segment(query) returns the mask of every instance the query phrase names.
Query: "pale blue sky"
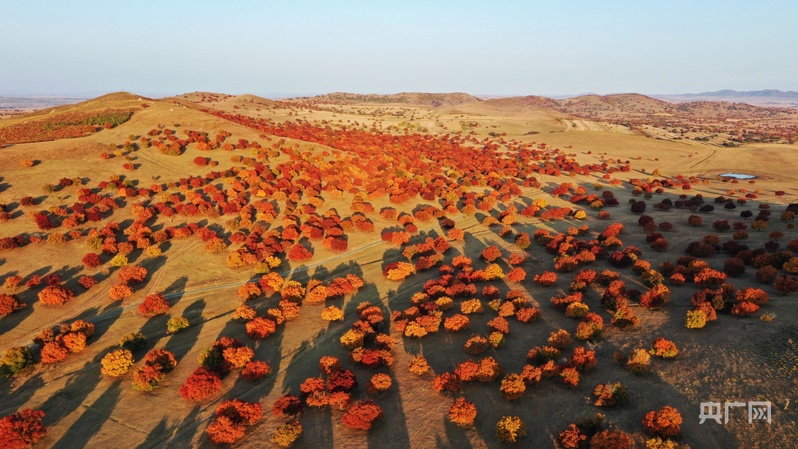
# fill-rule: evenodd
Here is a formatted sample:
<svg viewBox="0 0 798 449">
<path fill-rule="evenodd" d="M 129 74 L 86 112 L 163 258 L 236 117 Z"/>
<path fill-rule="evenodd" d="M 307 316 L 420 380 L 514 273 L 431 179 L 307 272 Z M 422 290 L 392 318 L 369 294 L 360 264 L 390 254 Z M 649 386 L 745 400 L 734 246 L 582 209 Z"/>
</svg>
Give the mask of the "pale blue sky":
<svg viewBox="0 0 798 449">
<path fill-rule="evenodd" d="M 751 90 L 766 89 L 798 90 L 798 0 L 736 1 L 625 0 L 473 1 L 263 1 L 16 1 L 0 0 L 0 94 L 94 94 L 124 90 L 146 95 L 204 91 L 274 95 L 316 94 L 337 91 L 376 93 L 415 91 L 505 95 L 639 92 L 648 94 L 697 92 L 724 89 Z"/>
</svg>

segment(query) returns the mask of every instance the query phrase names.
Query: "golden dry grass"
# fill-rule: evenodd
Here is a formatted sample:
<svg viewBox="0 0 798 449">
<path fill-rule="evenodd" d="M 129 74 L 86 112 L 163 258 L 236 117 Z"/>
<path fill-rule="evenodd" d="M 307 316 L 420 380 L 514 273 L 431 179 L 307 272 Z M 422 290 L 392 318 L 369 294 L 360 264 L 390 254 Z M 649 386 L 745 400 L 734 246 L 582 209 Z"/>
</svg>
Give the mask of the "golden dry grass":
<svg viewBox="0 0 798 449">
<path fill-rule="evenodd" d="M 304 306 L 298 317 L 269 339 L 257 342 L 246 339 L 242 325 L 231 321 L 237 286 L 253 277 L 251 269 L 230 270 L 225 264 L 226 251 L 215 255 L 204 252 L 198 239 L 175 241 L 160 258 L 135 260 L 151 270 L 151 279 L 124 305 L 110 304 L 106 292 L 114 282 L 113 275 L 63 307 L 49 308 L 23 295 L 30 307 L 22 315 L 0 318 L 0 348 L 27 343 L 43 328 L 79 318 L 92 320 L 100 330 L 86 350 L 50 367 L 38 366 L 21 377 L 0 382 L 0 416 L 24 407 L 45 408 L 49 433 L 37 447 L 212 447 L 203 433 L 216 405 L 225 397 L 260 401 L 266 410 L 286 392 L 298 393 L 299 382 L 318 373 L 318 360 L 322 355 L 349 356 L 337 341 L 355 319 L 356 304 L 369 300 L 389 312 L 408 308 L 411 294 L 419 291 L 435 270 L 392 284 L 381 275 L 384 261 L 401 259 L 394 246 L 379 240 L 379 230 L 396 224 L 373 214 L 375 233 L 349 232 L 349 250 L 342 255 L 315 244 L 315 256 L 306 266 L 285 263 L 279 271 L 291 271 L 290 277 L 306 282 L 310 277 L 325 280 L 346 273 L 357 273 L 367 283 L 359 293 L 333 303 L 346 311 L 344 323 L 327 323 L 318 317 L 323 306 Z M 682 411 L 684 441 L 694 447 L 790 447 L 798 434 L 796 414 L 786 401 L 798 388 L 794 366 L 798 327 L 794 297 L 781 297 L 766 286 L 773 299 L 767 309 L 778 316 L 773 323 L 724 315 L 706 329 L 692 332 L 684 328 L 684 315 L 695 287 L 673 287 L 672 302 L 662 311 L 635 310 L 642 324 L 629 332 L 610 327 L 595 348 L 600 365 L 573 391 L 549 381 L 530 389 L 518 404 L 502 400 L 497 384 L 465 386 L 464 393 L 480 410 L 476 428 L 463 431 L 445 421 L 451 399 L 432 392 L 430 375 L 420 378 L 406 371 L 414 354 L 425 354 L 437 374 L 468 358 L 461 346 L 469 335 L 442 333 L 419 340 L 404 339 L 396 332 L 395 364 L 388 369 L 395 386 L 375 400 L 384 407 L 385 419 L 367 435 L 352 431 L 340 424 L 340 412 L 309 410 L 301 417 L 305 432 L 299 447 L 349 448 L 370 447 L 500 447 L 492 432 L 500 415 L 520 414 L 532 431 L 523 443 L 527 447 L 554 447 L 557 434 L 568 425 L 602 410 L 585 403 L 596 383 L 621 380 L 631 393 L 630 406 L 606 412 L 609 420 L 643 440 L 640 420 L 645 412 L 669 403 Z M 776 206 L 794 200 L 795 146 L 769 145 L 724 149 L 703 144 L 654 140 L 608 125 L 537 109 L 474 103 L 435 108 L 416 104 L 319 104 L 313 109 L 240 95 L 207 104 L 220 110 L 281 121 L 297 119 L 400 132 L 408 123 L 429 133 L 472 132 L 479 139 L 506 132 L 504 139 L 547 144 L 572 154 L 579 162 L 631 161 L 632 172 L 614 174 L 618 179 L 645 178 L 656 168 L 665 176 L 694 175 L 711 181 L 693 188 L 710 199 L 732 188 L 761 189 L 760 200 Z M 198 93 L 150 102 L 127 123 L 85 138 L 9 146 L 0 150 L 0 203 L 11 203 L 26 195 L 43 196 L 42 186 L 64 177 L 87 177 L 94 183 L 121 173 L 124 156 L 101 161 L 99 154 L 125 141 L 128 135 L 142 136 L 157 125 L 215 133 L 224 128 L 237 138 L 267 142 L 255 131 L 173 102 L 197 102 L 208 93 Z M 273 374 L 253 385 L 232 375 L 225 379 L 222 395 L 200 405 L 185 403 L 178 394 L 180 384 L 196 368 L 199 351 L 223 335 L 240 338 L 255 349 L 256 358 L 270 362 Z M 99 360 L 126 332 L 145 332 L 151 347 L 165 347 L 179 354 L 180 363 L 156 392 L 147 395 L 131 390 L 129 376 L 116 381 L 99 375 Z M 666 234 L 672 248 L 666 253 L 650 252 L 636 216 L 628 212 L 629 188 L 615 188 L 621 207 L 609 209 L 613 220 L 625 224 L 623 243 L 640 247 L 653 266 L 681 255 L 686 244 L 710 232 L 711 219 L 736 220 L 737 212 L 716 211 L 701 229 L 686 226 L 688 211 L 656 212 L 657 220 L 674 222 L 677 231 Z M 494 352 L 507 372 L 520 372 L 528 348 L 543 344 L 551 331 L 562 328 L 573 332 L 576 323 L 551 307 L 549 299 L 556 291 L 533 285 L 530 276 L 520 285 L 543 310 L 542 320 L 528 326 L 513 322 L 506 346 Z M 83 273 L 80 257 L 89 250 L 79 241 L 56 245 L 42 243 L 0 253 L 2 275 L 57 271 Z M 145 185 L 205 174 L 209 169 L 190 163 L 199 152 L 192 149 L 178 158 L 143 149 L 130 154 L 138 169 L 125 174 Z M 698 423 L 699 402 L 759 399 L 774 401 L 774 424 L 747 424 L 741 414 L 725 427 Z M 640 378 L 612 364 L 613 352 L 648 344 L 659 335 L 675 340 L 681 352 L 677 361 L 655 361 L 656 374 Z M 446 261 L 460 253 L 477 260 L 483 248 L 494 244 L 510 252 L 518 248 L 472 216 L 451 216 L 469 234 L 464 242 L 454 242 Z M 144 320 L 134 308 L 149 292 L 165 292 L 174 304 L 170 316 L 185 315 L 193 326 L 180 334 L 166 335 L 165 316 Z M 268 413 L 237 447 L 264 447 L 280 421 Z M 552 269 L 552 257 L 534 243 L 525 267 L 531 273 Z M 541 223 L 538 219 L 520 219 L 514 229 L 531 233 L 540 228 L 562 231 L 578 222 Z M 32 219 L 23 216 L 0 225 L 0 238 L 34 230 Z M 727 170 L 760 175 L 755 185 L 717 182 L 714 176 Z M 34 210 L 76 202 L 74 187 L 47 196 Z M 112 96 L 73 108 L 139 105 L 138 97 Z M 596 177 L 556 177 L 541 175 L 541 182 L 549 188 L 563 182 L 578 182 L 592 192 Z M 219 162 L 218 171 L 232 167 L 231 153 L 218 151 L 204 154 Z M 568 205 L 539 190 L 525 189 L 521 203 L 541 196 L 553 204 Z M 349 214 L 350 194 L 339 200 L 328 199 L 324 206 Z M 445 235 L 434 220 L 418 226 L 427 235 Z M 331 149 L 319 145 L 288 140 L 288 145 L 318 152 Z M 607 225 L 591 212 L 586 222 L 595 233 Z M 796 235 L 776 218 L 770 228 L 785 231 L 787 242 Z M 362 387 L 374 370 L 354 368 Z M 133 219 L 127 207 L 112 217 L 119 222 Z M 475 332 L 487 331 L 486 316 L 475 319 Z M 752 248 L 767 240 L 766 233 L 752 233 Z M 25 169 L 18 161 L 32 157 L 41 164 Z M 167 226 L 188 221 L 185 217 L 157 220 Z M 754 284 L 751 268 L 736 284 Z M 389 204 L 385 198 L 371 201 L 377 211 Z M 637 284 L 637 278 L 627 270 L 623 273 L 629 284 Z M 723 255 L 709 259 L 715 268 L 722 266 Z M 774 197 L 774 190 L 791 191 L 785 199 Z M 565 274 L 557 285 L 564 288 L 572 275 Z M 612 268 L 603 260 L 590 268 Z M 595 294 L 590 309 L 600 310 Z M 401 205 L 410 211 L 417 203 Z"/>
</svg>

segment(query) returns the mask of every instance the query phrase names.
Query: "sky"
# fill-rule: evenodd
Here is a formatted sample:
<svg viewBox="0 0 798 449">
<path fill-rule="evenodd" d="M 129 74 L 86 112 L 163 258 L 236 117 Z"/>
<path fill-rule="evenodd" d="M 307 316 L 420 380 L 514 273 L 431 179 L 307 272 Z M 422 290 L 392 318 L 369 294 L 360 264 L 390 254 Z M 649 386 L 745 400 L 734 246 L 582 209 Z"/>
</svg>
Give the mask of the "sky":
<svg viewBox="0 0 798 449">
<path fill-rule="evenodd" d="M 156 97 L 198 91 L 278 97 L 329 93 L 464 92 L 476 95 L 558 95 L 623 93 L 666 94 L 692 93 L 724 89 L 747 90 L 773 89 L 798 90 L 798 3 L 794 0 L 627 1 L 623 0 L 431 1 L 331 0 L 317 1 L 206 1 L 200 0 L 140 1 L 24 1 L 0 0 L 0 95 L 97 95 L 121 90 Z"/>
</svg>

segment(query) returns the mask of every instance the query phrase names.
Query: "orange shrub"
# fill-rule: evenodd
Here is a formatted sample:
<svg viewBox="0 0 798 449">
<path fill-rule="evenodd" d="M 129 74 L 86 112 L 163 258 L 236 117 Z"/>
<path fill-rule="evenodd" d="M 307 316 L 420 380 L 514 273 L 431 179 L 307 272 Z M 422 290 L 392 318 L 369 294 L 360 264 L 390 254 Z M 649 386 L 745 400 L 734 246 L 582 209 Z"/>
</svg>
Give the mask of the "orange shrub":
<svg viewBox="0 0 798 449">
<path fill-rule="evenodd" d="M 154 365 L 148 364 L 138 368 L 134 371 L 133 378 L 133 389 L 140 391 L 150 391 L 157 387 L 158 384 L 166 377 L 160 365 Z"/>
<path fill-rule="evenodd" d="M 603 319 L 598 315 L 594 313 L 589 313 L 584 316 L 578 326 L 575 335 L 576 338 L 580 340 L 591 340 L 599 338 L 603 331 Z"/>
<path fill-rule="evenodd" d="M 662 284 L 657 284 L 641 296 L 640 301 L 641 306 L 651 309 L 655 309 L 660 307 L 669 301 L 670 297 L 670 289 Z"/>
<path fill-rule="evenodd" d="M 665 406 L 657 411 L 651 411 L 646 414 L 642 421 L 643 426 L 647 432 L 654 436 L 671 437 L 679 435 L 681 431 L 682 418 L 677 409 L 669 406 Z"/>
<path fill-rule="evenodd" d="M 434 390 L 439 393 L 447 393 L 455 392 L 460 390 L 461 383 L 459 378 L 455 374 L 447 372 L 445 372 L 433 378 L 433 383 L 432 385 Z"/>
<path fill-rule="evenodd" d="M 521 267 L 517 267 L 510 270 L 507 274 L 507 280 L 511 282 L 519 282 L 523 281 L 526 277 L 526 273 Z"/>
<path fill-rule="evenodd" d="M 246 333 L 250 338 L 257 339 L 264 339 L 272 335 L 276 330 L 276 323 L 270 319 L 261 317 L 257 317 L 245 323 Z"/>
<path fill-rule="evenodd" d="M 226 401 L 219 405 L 215 410 L 217 418 L 213 420 L 206 430 L 206 433 L 211 441 L 217 444 L 232 444 L 244 436 L 246 426 L 253 424 L 259 420 L 262 415 L 262 409 L 259 403 L 251 403 L 235 399 L 230 401 Z"/>
<path fill-rule="evenodd" d="M 579 371 L 586 371 L 592 369 L 597 363 L 594 350 L 589 350 L 581 346 L 575 348 L 569 361 L 569 365 Z"/>
<path fill-rule="evenodd" d="M 494 332 L 498 332 L 502 334 L 509 334 L 509 322 L 504 318 L 499 316 L 494 318 L 487 323 L 490 330 Z"/>
<path fill-rule="evenodd" d="M 560 372 L 560 376 L 563 383 L 567 386 L 572 388 L 577 386 L 579 382 L 580 378 L 579 373 L 575 368 L 569 367 L 564 367 Z"/>
<path fill-rule="evenodd" d="M 240 347 L 229 347 L 223 350 L 222 353 L 224 359 L 232 368 L 237 369 L 243 368 L 251 361 L 254 356 L 254 351 L 250 348 L 246 346 L 242 346 Z"/>
<path fill-rule="evenodd" d="M 105 355 L 101 361 L 102 366 L 101 373 L 113 377 L 118 377 L 125 374 L 133 364 L 133 356 L 130 350 L 124 349 L 117 349 Z"/>
<path fill-rule="evenodd" d="M 270 366 L 266 362 L 260 361 L 249 361 L 244 367 L 241 374 L 243 378 L 249 381 L 256 381 L 264 377 L 270 373 Z"/>
<path fill-rule="evenodd" d="M 422 375 L 429 371 L 430 367 L 426 359 L 422 355 L 418 355 L 413 358 L 410 364 L 409 369 L 410 372 L 417 375 Z"/>
<path fill-rule="evenodd" d="M 551 333 L 548 339 L 548 345 L 561 350 L 571 344 L 571 338 L 569 332 L 563 329 L 559 330 Z"/>
<path fill-rule="evenodd" d="M 73 353 L 79 352 L 85 349 L 87 340 L 87 336 L 83 333 L 79 332 L 71 332 L 63 335 L 63 344 Z"/>
<path fill-rule="evenodd" d="M 468 317 L 464 315 L 460 314 L 456 314 L 446 318 L 444 322 L 444 328 L 449 331 L 456 332 L 467 329 L 469 327 L 470 321 Z"/>
<path fill-rule="evenodd" d="M 165 372 L 169 372 L 173 370 L 178 363 L 174 354 L 170 351 L 163 349 L 153 349 L 146 354 L 144 358 L 145 365 L 158 365 Z"/>
<path fill-rule="evenodd" d="M 22 309 L 26 307 L 25 303 L 20 301 L 17 295 L 0 294 L 0 317 L 10 314 L 14 312 Z"/>
<path fill-rule="evenodd" d="M 462 398 L 457 398 L 449 409 L 448 417 L 449 421 L 461 427 L 467 428 L 473 426 L 475 420 L 477 415 L 477 409 L 475 405 L 461 397 Z"/>
<path fill-rule="evenodd" d="M 403 280 L 415 272 L 415 265 L 405 262 L 394 262 L 389 264 L 383 272 L 383 275 L 389 280 L 395 281 L 399 281 Z"/>
<path fill-rule="evenodd" d="M 594 405 L 601 407 L 613 407 L 617 405 L 624 405 L 628 400 L 628 394 L 626 390 L 620 382 L 612 384 L 598 384 L 594 389 L 594 395 L 596 398 Z"/>
<path fill-rule="evenodd" d="M 526 389 L 526 385 L 523 378 L 517 374 L 507 374 L 502 380 L 500 389 L 506 400 L 516 400 L 522 397 Z"/>
<path fill-rule="evenodd" d="M 731 313 L 736 316 L 740 316 L 744 317 L 749 316 L 757 312 L 760 308 L 757 304 L 747 301 L 743 301 L 735 304 L 732 308 Z"/>
<path fill-rule="evenodd" d="M 121 283 L 128 284 L 134 284 L 142 282 L 146 278 L 147 274 L 146 268 L 138 266 L 133 266 L 127 265 L 122 267 L 121 267 L 117 273 L 117 278 Z"/>
<path fill-rule="evenodd" d="M 344 319 L 344 315 L 343 310 L 336 306 L 328 306 L 322 310 L 321 315 L 322 319 L 329 321 L 341 321 Z"/>
<path fill-rule="evenodd" d="M 322 356 L 319 363 L 321 372 L 327 375 L 329 375 L 340 370 L 341 368 L 340 362 L 337 357 L 329 356 Z"/>
<path fill-rule="evenodd" d="M 124 284 L 116 284 L 109 289 L 109 298 L 115 301 L 124 299 L 129 297 L 133 295 L 133 291 L 128 285 Z"/>
<path fill-rule="evenodd" d="M 375 394 L 384 392 L 388 390 L 392 385 L 392 381 L 389 375 L 382 373 L 378 373 L 372 376 L 367 385 L 367 391 L 371 394 Z"/>
<path fill-rule="evenodd" d="M 634 439 L 626 433 L 620 430 L 614 429 L 605 429 L 593 435 L 593 436 L 590 440 L 590 449 L 631 449 L 635 447 Z"/>
<path fill-rule="evenodd" d="M 753 288 L 747 287 L 736 292 L 736 300 L 739 302 L 743 302 L 747 301 L 760 306 L 765 304 L 768 302 L 769 298 L 768 294 L 764 291 L 760 289 Z"/>
<path fill-rule="evenodd" d="M 515 316 L 517 321 L 524 323 L 528 323 L 538 318 L 541 313 L 539 308 L 533 307 L 523 307 L 516 310 Z"/>
<path fill-rule="evenodd" d="M 40 354 L 42 363 L 47 364 L 55 363 L 65 359 L 70 352 L 68 348 L 60 341 L 50 341 L 43 344 Z"/>
<path fill-rule="evenodd" d="M 252 282 L 248 282 L 238 288 L 237 295 L 238 297 L 245 301 L 253 299 L 260 295 L 262 292 L 260 288 L 256 283 Z"/>
<path fill-rule="evenodd" d="M 502 416 L 496 425 L 496 436 L 502 443 L 514 443 L 520 438 L 526 435 L 526 426 L 519 416 Z"/>
<path fill-rule="evenodd" d="M 461 312 L 464 314 L 469 314 L 482 313 L 484 310 L 482 303 L 479 299 L 472 299 L 461 302 Z"/>
<path fill-rule="evenodd" d="M 383 413 L 381 407 L 369 400 L 365 400 L 351 406 L 342 417 L 342 423 L 346 426 L 352 429 L 369 430 L 377 419 L 382 417 Z"/>
<path fill-rule="evenodd" d="M 556 273 L 548 271 L 541 273 L 534 276 L 533 281 L 537 284 L 546 287 L 553 285 L 557 282 L 557 277 Z"/>
<path fill-rule="evenodd" d="M 587 437 L 581 429 L 575 424 L 570 424 L 565 430 L 558 435 L 558 440 L 564 449 L 579 449 L 584 447 L 586 443 Z"/>
<path fill-rule="evenodd" d="M 245 321 L 251 320 L 257 316 L 257 312 L 252 308 L 246 305 L 242 304 L 235 309 L 233 316 L 234 319 L 239 319 Z"/>
<path fill-rule="evenodd" d="M 675 343 L 662 337 L 659 337 L 654 340 L 651 351 L 649 352 L 653 355 L 664 358 L 675 358 L 679 351 Z"/>
<path fill-rule="evenodd" d="M 74 297 L 74 293 L 67 288 L 61 285 L 48 285 L 38 293 L 38 297 L 41 302 L 48 305 L 63 305 Z"/>
<path fill-rule="evenodd" d="M 447 231 L 447 238 L 450 240 L 455 241 L 462 240 L 464 239 L 465 231 L 461 229 L 456 228 L 452 228 Z"/>
<path fill-rule="evenodd" d="M 481 253 L 480 257 L 488 262 L 492 262 L 502 257 L 501 251 L 496 245 L 492 245 L 485 248 Z"/>
</svg>

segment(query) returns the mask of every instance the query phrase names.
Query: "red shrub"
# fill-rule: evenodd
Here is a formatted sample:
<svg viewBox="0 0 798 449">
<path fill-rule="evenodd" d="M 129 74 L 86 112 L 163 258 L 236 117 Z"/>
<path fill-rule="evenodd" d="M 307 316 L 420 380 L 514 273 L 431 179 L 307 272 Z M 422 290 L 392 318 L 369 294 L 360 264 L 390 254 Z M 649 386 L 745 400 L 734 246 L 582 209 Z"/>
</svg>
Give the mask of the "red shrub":
<svg viewBox="0 0 798 449">
<path fill-rule="evenodd" d="M 42 212 L 34 214 L 34 219 L 37 225 L 40 230 L 45 231 L 54 228 L 54 226 L 46 214 Z"/>
<path fill-rule="evenodd" d="M 287 394 L 275 401 L 271 411 L 274 416 L 287 415 L 289 416 L 298 414 L 302 409 L 303 405 L 301 400 L 296 396 Z"/>
<path fill-rule="evenodd" d="M 170 308 L 168 303 L 162 294 L 152 294 L 146 296 L 143 302 L 138 306 L 139 312 L 146 316 L 152 316 L 164 314 L 168 312 Z"/>
<path fill-rule="evenodd" d="M 0 441 L 4 449 L 22 449 L 30 447 L 45 435 L 47 431 L 42 421 L 45 414 L 42 410 L 24 409 L 11 415 L 5 416 L 0 420 Z"/>
<path fill-rule="evenodd" d="M 724 273 L 729 276 L 736 277 L 740 276 L 745 273 L 745 264 L 741 259 L 737 258 L 730 258 L 725 260 L 724 265 Z"/>
<path fill-rule="evenodd" d="M 768 284 L 773 283 L 776 279 L 779 273 L 778 269 L 770 265 L 768 265 L 761 268 L 756 272 L 755 277 L 759 282 Z"/>
<path fill-rule="evenodd" d="M 198 367 L 186 380 L 179 390 L 181 397 L 188 401 L 201 401 L 209 398 L 217 393 L 221 389 L 222 383 L 219 374 L 204 367 Z"/>
<path fill-rule="evenodd" d="M 798 291 L 798 278 L 791 276 L 783 275 L 778 277 L 774 283 L 774 288 L 781 293 L 785 295 L 794 292 Z"/>
<path fill-rule="evenodd" d="M 97 284 L 97 280 L 92 276 L 90 276 L 84 275 L 79 278 L 78 283 L 84 288 L 88 290 L 92 287 Z"/>
<path fill-rule="evenodd" d="M 309 250 L 300 244 L 294 244 L 288 252 L 288 257 L 290 261 L 303 261 L 311 259 L 313 255 L 310 250 Z"/>
<path fill-rule="evenodd" d="M 225 416 L 235 423 L 239 423 L 249 425 L 256 423 L 262 416 L 262 408 L 259 402 L 252 403 L 236 399 L 224 401 L 216 408 L 215 412 L 217 416 Z"/>
<path fill-rule="evenodd" d="M 349 370 L 339 370 L 329 375 L 328 380 L 328 389 L 331 393 L 338 392 L 349 392 L 358 385 L 356 378 L 353 372 Z"/>
<path fill-rule="evenodd" d="M 703 287 L 712 288 L 716 288 L 721 286 L 726 280 L 726 274 L 710 268 L 704 268 L 698 273 L 694 277 L 694 281 L 696 285 Z"/>
<path fill-rule="evenodd" d="M 650 247 L 656 251 L 661 252 L 665 251 L 667 250 L 669 246 L 669 242 L 666 242 L 668 241 L 661 237 L 651 242 Z"/>
<path fill-rule="evenodd" d="M 98 254 L 92 253 L 88 253 L 82 258 L 82 262 L 86 268 L 93 269 L 103 264 Z"/>
</svg>

